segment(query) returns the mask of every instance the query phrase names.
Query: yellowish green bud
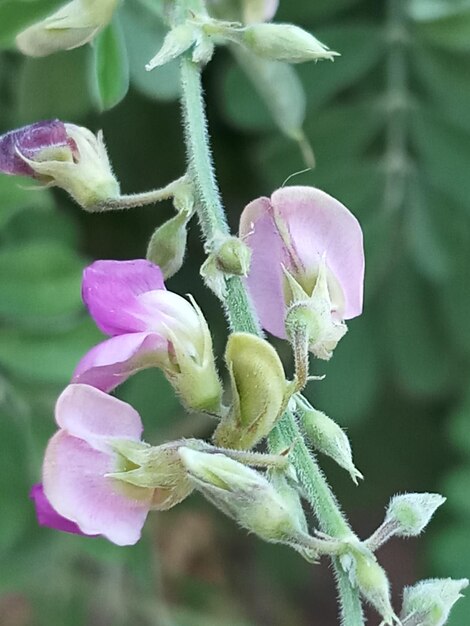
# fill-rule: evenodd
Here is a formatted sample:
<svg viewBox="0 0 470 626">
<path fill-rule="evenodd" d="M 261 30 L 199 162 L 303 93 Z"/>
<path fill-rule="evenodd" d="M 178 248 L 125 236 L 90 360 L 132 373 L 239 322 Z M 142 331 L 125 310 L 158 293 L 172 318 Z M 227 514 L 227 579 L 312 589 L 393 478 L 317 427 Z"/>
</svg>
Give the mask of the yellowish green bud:
<svg viewBox="0 0 470 626">
<path fill-rule="evenodd" d="M 215 252 L 215 261 L 219 270 L 229 275 L 246 276 L 249 270 L 251 257 L 251 249 L 242 241 L 238 237 L 230 236 L 225 239 L 218 247 Z"/>
<path fill-rule="evenodd" d="M 168 279 L 179 271 L 183 264 L 186 249 L 188 214 L 181 212 L 157 228 L 153 234 L 148 245 L 146 258 L 155 264 L 159 266 L 165 279 Z"/>
<path fill-rule="evenodd" d="M 288 24 L 259 23 L 250 25 L 241 30 L 238 41 L 256 54 L 264 58 L 292 63 L 299 63 L 324 59 L 332 60 L 338 53 L 331 51 L 311 34 L 296 26 Z"/>
<path fill-rule="evenodd" d="M 18 35 L 16 39 L 17 46 L 24 54 L 35 57 L 42 57 L 63 50 L 68 50 L 76 48 L 89 42 L 111 21 L 113 13 L 117 6 L 119 0 L 72 0 L 47 18 L 29 27 Z"/>
<path fill-rule="evenodd" d="M 358 479 L 363 479 L 362 474 L 358 471 L 353 462 L 352 456 L 352 452 L 349 440 L 346 434 L 335 421 L 330 418 L 324 413 L 302 403 L 300 411 L 302 418 L 302 424 L 307 436 L 315 448 L 319 452 L 328 456 L 349 472 L 353 481 L 357 484 Z"/>
<path fill-rule="evenodd" d="M 361 594 L 377 611 L 382 616 L 384 625 L 388 625 L 399 624 L 399 621 L 392 608 L 390 598 L 390 585 L 386 573 L 373 556 L 369 556 L 361 553 L 355 553 L 349 574 L 353 585 L 359 589 Z"/>
<path fill-rule="evenodd" d="M 266 478 L 258 472 L 221 454 L 210 454 L 183 447 L 179 452 L 192 483 L 213 504 L 235 520 L 244 528 L 269 542 L 290 544 L 302 529 L 296 512 L 292 512 L 288 503 L 280 495 Z"/>
<path fill-rule="evenodd" d="M 449 578 L 447 579 L 432 579 L 420 581 L 416 585 L 404 588 L 401 618 L 403 626 L 444 626 L 448 619 L 451 610 L 454 604 L 463 596 L 461 592 L 468 586 L 469 582 L 467 579 L 455 580 Z"/>
<path fill-rule="evenodd" d="M 422 532 L 429 522 L 437 509 L 445 502 L 446 498 L 438 494 L 432 493 L 409 493 L 392 497 L 386 512 L 385 523 L 393 524 L 397 529 L 395 534 L 404 537 L 409 537 L 418 535 Z"/>
<path fill-rule="evenodd" d="M 74 145 L 74 150 L 65 150 L 61 147 L 44 150 L 41 154 L 41 160 L 32 160 L 20 155 L 35 173 L 38 180 L 49 186 L 58 186 L 67 191 L 78 204 L 86 210 L 93 210 L 100 204 L 118 198 L 120 193 L 119 184 L 113 173 L 101 132 L 95 136 L 89 129 L 71 124 L 65 124 L 67 135 Z"/>
<path fill-rule="evenodd" d="M 214 434 L 213 439 L 215 444 L 226 448 L 249 449 L 253 447 L 268 435 L 285 409 L 291 389 L 286 380 L 282 364 L 277 353 L 271 345 L 263 339 L 247 333 L 233 333 L 228 339 L 225 358 L 231 381 L 232 401 L 229 411 L 221 420 Z"/>
<path fill-rule="evenodd" d="M 186 22 L 176 26 L 168 32 L 159 51 L 149 62 L 145 67 L 146 71 L 150 71 L 156 67 L 161 66 L 177 58 L 187 50 L 195 43 L 198 36 L 198 30 L 192 23 Z"/>
</svg>

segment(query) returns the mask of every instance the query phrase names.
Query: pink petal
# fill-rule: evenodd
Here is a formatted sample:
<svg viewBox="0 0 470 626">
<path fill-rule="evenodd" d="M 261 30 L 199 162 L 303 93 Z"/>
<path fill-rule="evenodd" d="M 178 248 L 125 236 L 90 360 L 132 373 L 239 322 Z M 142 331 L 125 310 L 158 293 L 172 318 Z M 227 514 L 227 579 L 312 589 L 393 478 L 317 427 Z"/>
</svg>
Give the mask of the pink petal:
<svg viewBox="0 0 470 626">
<path fill-rule="evenodd" d="M 241 216 L 240 227 L 240 235 L 251 249 L 252 253 L 250 271 L 246 281 L 260 319 L 264 328 L 274 335 L 282 338 L 286 337 L 284 324 L 285 312 L 282 264 L 289 266 L 289 258 L 278 232 L 271 215 L 271 204 L 269 198 L 263 197 L 255 200 L 246 206 Z"/>
<path fill-rule="evenodd" d="M 109 260 L 97 261 L 85 269 L 82 286 L 82 297 L 97 325 L 102 331 L 109 335 L 116 335 L 147 330 L 145 319 L 148 313 L 144 306 L 140 304 L 137 296 L 149 291 L 165 289 L 163 278 L 160 268 L 146 260 L 139 259 L 130 261 L 117 261 Z"/>
<path fill-rule="evenodd" d="M 305 268 L 318 266 L 319 259 L 325 252 L 327 265 L 342 288 L 345 301 L 344 319 L 351 319 L 361 314 L 363 301 L 364 263 L 364 256 L 362 230 L 356 218 L 346 207 L 333 197 L 315 187 L 285 187 L 274 192 L 271 198 L 273 211 L 281 216 L 288 224 L 290 234 L 298 255 Z"/>
<path fill-rule="evenodd" d="M 128 404 L 91 386 L 82 384 L 72 384 L 65 388 L 56 403 L 55 416 L 58 425 L 70 435 L 84 440 L 90 446 L 96 450 L 108 451 L 107 440 L 111 438 L 129 439 L 139 441 L 143 430 L 142 424 L 139 414 Z"/>
<path fill-rule="evenodd" d="M 76 368 L 72 378 L 72 383 L 81 383 L 92 386 L 103 391 L 109 392 L 138 370 L 157 365 L 157 354 L 168 353 L 168 342 L 155 333 L 131 333 L 114 337 L 95 346 L 81 359 Z"/>
<path fill-rule="evenodd" d="M 268 21 L 272 19 L 277 11 L 279 4 L 279 0 L 264 0 L 264 21 Z"/>
<path fill-rule="evenodd" d="M 18 154 L 19 152 L 26 157 L 33 160 L 43 150 L 47 148 L 60 147 L 67 147 L 69 143 L 64 123 L 58 120 L 48 120 L 35 123 L 13 131 L 8 132 L 0 137 L 0 171 L 7 174 L 26 175 L 33 176 L 34 172 L 21 158 Z"/>
<path fill-rule="evenodd" d="M 34 502 L 38 523 L 43 526 L 70 533 L 84 535 L 84 534 L 75 523 L 59 515 L 51 505 L 44 493 L 43 485 L 39 483 L 32 486 L 29 496 Z"/>
<path fill-rule="evenodd" d="M 119 545 L 134 545 L 138 540 L 148 512 L 153 491 L 125 485 L 114 479 L 105 477 L 106 474 L 115 470 L 113 458 L 90 447 L 86 442 L 76 438 L 63 431 L 59 431 L 50 440 L 46 452 L 43 469 L 44 493 L 54 509 L 62 516 L 76 523 L 82 532 L 89 535 L 100 534 Z"/>
</svg>

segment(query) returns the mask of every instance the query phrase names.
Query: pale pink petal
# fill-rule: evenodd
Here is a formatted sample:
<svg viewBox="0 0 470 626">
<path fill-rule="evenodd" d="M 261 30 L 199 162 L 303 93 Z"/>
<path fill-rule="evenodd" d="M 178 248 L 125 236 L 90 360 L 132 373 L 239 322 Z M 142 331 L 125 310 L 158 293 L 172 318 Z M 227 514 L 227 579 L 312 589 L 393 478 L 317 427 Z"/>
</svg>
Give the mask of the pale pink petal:
<svg viewBox="0 0 470 626">
<path fill-rule="evenodd" d="M 133 545 L 138 541 L 149 509 L 152 494 L 152 490 L 130 487 L 128 490 L 126 485 L 104 475 L 115 470 L 113 458 L 92 448 L 84 441 L 68 434 L 64 431 L 60 431 L 50 439 L 46 452 L 43 469 L 44 493 L 54 509 L 62 516 L 76 523 L 82 532 L 89 535 L 99 534 L 119 545 Z"/>
<path fill-rule="evenodd" d="M 148 291 L 165 289 L 162 272 L 159 267 L 143 259 L 128 261 L 121 261 L 107 260 L 97 261 L 85 269 L 82 286 L 82 297 L 97 325 L 102 331 L 109 335 L 117 335 L 132 332 L 144 331 L 148 329 L 146 322 L 148 311 L 139 303 L 138 296 Z"/>
<path fill-rule="evenodd" d="M 157 356 L 168 353 L 168 342 L 157 334 L 145 332 L 141 333 L 130 333 L 114 337 L 95 346 L 81 359 L 76 368 L 72 378 L 72 383 L 81 383 L 92 386 L 103 391 L 109 392 L 126 380 L 129 376 L 142 369 L 158 365 Z"/>
<path fill-rule="evenodd" d="M 279 0 L 264 0 L 264 21 L 268 21 L 272 19 L 277 11 L 279 4 Z"/>
<path fill-rule="evenodd" d="M 107 451 L 108 447 L 106 443 L 110 438 L 140 440 L 143 428 L 139 414 L 128 404 L 91 386 L 83 384 L 72 384 L 65 388 L 56 403 L 55 414 L 57 424 L 71 435 L 82 439 L 97 450 Z"/>
<path fill-rule="evenodd" d="M 270 200 L 264 197 L 252 201 L 242 212 L 240 224 L 240 235 L 252 251 L 250 270 L 246 281 L 252 298 L 263 327 L 274 335 L 282 338 L 286 337 L 284 324 L 285 312 L 282 264 L 290 267 L 290 261 L 272 217 Z"/>
<path fill-rule="evenodd" d="M 32 486 L 29 496 L 30 496 L 34 503 L 36 511 L 36 515 L 39 525 L 74 534 L 85 535 L 76 524 L 60 515 L 55 510 L 51 505 L 44 493 L 43 485 L 39 483 Z"/>
<path fill-rule="evenodd" d="M 362 230 L 356 218 L 346 207 L 333 197 L 318 189 L 298 186 L 300 187 L 285 187 L 274 192 L 271 198 L 271 202 L 274 214 L 279 214 L 288 225 L 291 238 L 299 258 L 306 269 L 317 267 L 322 254 L 326 254 L 326 263 L 342 289 L 344 298 L 344 319 L 351 319 L 361 314 L 363 301 L 364 263 L 364 256 Z"/>
</svg>

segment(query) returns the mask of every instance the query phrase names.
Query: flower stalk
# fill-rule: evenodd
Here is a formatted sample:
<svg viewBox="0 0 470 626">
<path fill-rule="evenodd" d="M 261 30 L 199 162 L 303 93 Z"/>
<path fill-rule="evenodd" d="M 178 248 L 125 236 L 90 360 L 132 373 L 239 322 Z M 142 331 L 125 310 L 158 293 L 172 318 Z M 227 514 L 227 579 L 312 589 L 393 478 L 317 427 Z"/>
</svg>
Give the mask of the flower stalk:
<svg viewBox="0 0 470 626">
<path fill-rule="evenodd" d="M 208 252 L 213 250 L 214 237 L 218 233 L 230 235 L 213 168 L 204 103 L 200 67 L 187 56 L 183 56 L 181 62 L 182 100 L 189 171 L 195 185 L 198 202 L 198 216 Z M 351 539 L 355 537 L 332 492 L 323 474 L 307 447 L 291 412 L 287 411 L 268 437 L 269 449 L 274 454 L 292 446 L 290 458 L 307 498 L 315 513 L 321 530 L 333 538 Z M 232 331 L 246 332 L 262 336 L 260 325 L 249 298 L 248 292 L 239 276 L 226 277 L 224 306 L 229 325 Z M 340 565 L 339 559 L 333 558 L 341 607 L 342 625 L 347 626 L 363 626 L 364 620 L 358 591 L 352 587 L 347 574 Z"/>
</svg>

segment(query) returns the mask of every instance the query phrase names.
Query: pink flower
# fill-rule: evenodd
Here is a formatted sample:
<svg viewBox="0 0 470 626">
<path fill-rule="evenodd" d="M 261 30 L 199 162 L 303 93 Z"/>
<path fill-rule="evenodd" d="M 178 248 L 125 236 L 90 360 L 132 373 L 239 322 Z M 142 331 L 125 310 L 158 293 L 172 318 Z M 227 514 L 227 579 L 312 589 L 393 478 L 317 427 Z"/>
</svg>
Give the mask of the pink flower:
<svg viewBox="0 0 470 626">
<path fill-rule="evenodd" d="M 50 440 L 46 450 L 43 468 L 43 495 L 38 491 L 35 496 L 40 521 L 55 528 L 90 535 L 102 535 L 118 545 L 130 545 L 137 542 L 152 502 L 154 489 L 134 486 L 109 475 L 128 470 L 126 458 L 114 450 L 113 443 L 120 444 L 124 442 L 139 445 L 142 429 L 141 417 L 131 406 L 92 387 L 85 385 L 69 385 L 57 400 L 55 416 L 60 429 Z M 46 508 L 48 502 L 56 516 Z"/>
<path fill-rule="evenodd" d="M 85 269 L 82 288 L 83 299 L 99 328 L 111 337 L 88 352 L 79 363 L 73 375 L 73 382 L 87 383 L 105 391 L 110 391 L 138 370 L 149 367 L 161 367 L 189 407 L 205 409 L 216 408 L 220 401 L 221 390 L 214 364 L 211 339 L 206 323 L 199 309 L 182 297 L 166 290 L 160 268 L 143 259 L 130 261 L 98 261 Z"/>
<path fill-rule="evenodd" d="M 75 523 L 59 515 L 51 505 L 44 493 L 44 489 L 42 483 L 38 483 L 32 486 L 29 496 L 34 502 L 37 519 L 40 525 L 43 526 L 70 533 L 83 535 L 84 534 Z"/>
<path fill-rule="evenodd" d="M 285 319 L 288 309 L 298 298 L 300 292 L 306 300 L 317 297 L 322 299 L 321 314 L 324 318 L 325 298 L 331 323 L 325 334 L 325 342 L 334 343 L 335 332 L 330 331 L 334 324 L 337 337 L 345 333 L 342 321 L 356 317 L 362 312 L 364 269 L 364 258 L 362 232 L 358 222 L 345 206 L 331 196 L 315 187 L 284 187 L 274 192 L 270 198 L 264 197 L 254 200 L 243 211 L 240 223 L 240 235 L 252 250 L 252 261 L 247 283 L 263 327 L 275 336 L 286 338 Z M 321 355 L 325 353 L 322 347 L 315 346 Z M 291 289 L 298 288 L 295 296 Z"/>
</svg>

